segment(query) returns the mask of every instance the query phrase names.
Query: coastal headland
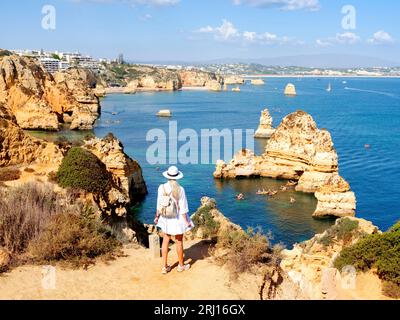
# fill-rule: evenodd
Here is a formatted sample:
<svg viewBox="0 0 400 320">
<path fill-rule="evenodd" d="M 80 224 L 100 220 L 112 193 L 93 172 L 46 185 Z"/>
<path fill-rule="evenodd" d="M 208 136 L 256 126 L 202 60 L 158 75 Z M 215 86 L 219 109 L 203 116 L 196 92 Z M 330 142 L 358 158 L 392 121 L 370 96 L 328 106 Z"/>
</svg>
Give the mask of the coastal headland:
<svg viewBox="0 0 400 320">
<path fill-rule="evenodd" d="M 160 260 L 152 258 L 147 237 L 160 235 L 155 227 L 137 221 L 131 209 L 145 197 L 148 191 L 140 164 L 126 154 L 123 144 L 111 133 L 101 139 L 90 134 L 77 144 L 63 140 L 50 142 L 28 134 L 31 129 L 58 131 L 62 125 L 71 130 L 91 131 L 101 113 L 101 96 L 110 83 L 117 81 L 116 85 L 135 90 L 173 91 L 188 87 L 219 91 L 224 81 L 222 76 L 199 71 L 179 72 L 136 66 L 116 66 L 101 78 L 86 70 L 75 68 L 51 75 L 34 59 L 5 54 L 0 59 L 0 299 L 291 299 L 384 299 L 395 296 L 399 285 L 396 281 L 398 252 L 394 251 L 399 240 L 399 225 L 383 233 L 369 221 L 355 218 L 355 195 L 346 181 L 339 175 L 338 158 L 330 133 L 318 127 L 311 115 L 299 110 L 286 116 L 268 140 L 264 154 L 258 156 L 249 150 L 243 150 L 228 164 L 219 161 L 214 176 L 218 179 L 231 179 L 239 177 L 270 177 L 290 180 L 298 192 L 313 193 L 319 201 L 314 216 L 339 216 L 334 226 L 289 250 L 271 242 L 267 236 L 254 230 L 245 230 L 228 220 L 218 208 L 216 201 L 207 197 L 202 198 L 199 209 L 191 216 L 197 226 L 186 238 L 186 255 L 191 258 L 192 270 L 182 275 L 174 271 L 165 278 L 160 273 Z M 43 266 L 56 266 L 57 280 L 54 289 L 48 290 L 43 285 Z M 347 263 L 363 266 L 366 247 L 374 251 L 375 261 L 368 260 L 368 267 L 353 268 L 349 274 L 343 266 Z M 358 277 L 354 286 L 345 286 L 354 276 Z M 381 252 L 393 252 L 388 257 Z"/>
</svg>

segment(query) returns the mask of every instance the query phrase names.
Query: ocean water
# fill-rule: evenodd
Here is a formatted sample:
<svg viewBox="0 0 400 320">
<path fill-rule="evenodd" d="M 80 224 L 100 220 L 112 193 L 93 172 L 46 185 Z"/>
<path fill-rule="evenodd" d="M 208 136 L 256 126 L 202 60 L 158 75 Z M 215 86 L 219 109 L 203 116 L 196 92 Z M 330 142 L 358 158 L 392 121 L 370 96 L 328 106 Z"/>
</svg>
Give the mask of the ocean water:
<svg viewBox="0 0 400 320">
<path fill-rule="evenodd" d="M 172 109 L 173 120 L 178 122 L 178 130 L 190 128 L 199 133 L 201 129 L 257 129 L 261 110 L 268 106 L 276 127 L 287 114 L 301 109 L 311 114 L 320 128 L 325 128 L 330 131 L 339 156 L 340 174 L 349 182 L 357 197 L 357 216 L 370 220 L 385 231 L 400 218 L 400 79 L 369 79 L 365 78 L 337 79 L 304 78 L 300 79 L 268 78 L 264 86 L 243 85 L 241 93 L 227 92 L 188 91 L 153 93 L 141 93 L 134 95 L 111 95 L 102 100 L 103 113 L 94 131 L 100 137 L 112 132 L 122 141 L 128 154 L 140 162 L 149 191 L 147 198 L 136 210 L 141 220 L 151 223 L 155 213 L 157 188 L 164 180 L 161 174 L 169 165 L 150 165 L 146 160 L 146 151 L 153 142 L 146 142 L 146 135 L 149 130 L 159 128 L 168 133 L 169 120 L 157 118 L 155 114 L 161 109 Z M 199 165 L 178 165 L 185 175 L 182 184 L 186 190 L 192 214 L 198 208 L 201 197 L 206 195 L 216 199 L 220 210 L 234 222 L 244 227 L 260 227 L 263 231 L 272 233 L 274 242 L 281 242 L 288 246 L 310 238 L 317 232 L 321 232 L 334 223 L 332 219 L 317 220 L 311 217 L 317 203 L 313 195 L 291 192 L 279 194 L 273 198 L 255 195 L 259 188 L 277 188 L 286 182 L 269 179 L 250 179 L 226 181 L 217 181 L 213 179 L 214 164 Z M 298 97 L 284 97 L 283 90 L 288 81 L 295 83 Z M 255 140 L 255 152 L 260 155 L 263 151 L 265 141 Z M 237 201 L 234 196 L 239 193 L 245 193 L 245 201 Z M 330 93 L 325 91 L 330 81 L 334 90 Z M 292 205 L 289 200 L 293 196 L 297 201 Z M 365 148 L 366 143 L 370 145 L 369 149 Z"/>
</svg>

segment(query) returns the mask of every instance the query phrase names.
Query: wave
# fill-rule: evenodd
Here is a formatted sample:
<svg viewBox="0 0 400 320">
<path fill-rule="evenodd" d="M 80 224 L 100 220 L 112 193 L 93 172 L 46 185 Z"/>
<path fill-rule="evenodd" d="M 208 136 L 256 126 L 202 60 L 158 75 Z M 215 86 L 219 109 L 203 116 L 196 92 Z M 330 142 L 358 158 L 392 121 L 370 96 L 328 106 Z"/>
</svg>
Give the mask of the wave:
<svg viewBox="0 0 400 320">
<path fill-rule="evenodd" d="M 356 91 L 359 92 L 363 92 L 377 94 L 384 95 L 392 98 L 399 99 L 399 96 L 396 94 L 380 91 L 369 90 L 354 88 L 348 87 L 343 88 L 346 90 Z"/>
</svg>

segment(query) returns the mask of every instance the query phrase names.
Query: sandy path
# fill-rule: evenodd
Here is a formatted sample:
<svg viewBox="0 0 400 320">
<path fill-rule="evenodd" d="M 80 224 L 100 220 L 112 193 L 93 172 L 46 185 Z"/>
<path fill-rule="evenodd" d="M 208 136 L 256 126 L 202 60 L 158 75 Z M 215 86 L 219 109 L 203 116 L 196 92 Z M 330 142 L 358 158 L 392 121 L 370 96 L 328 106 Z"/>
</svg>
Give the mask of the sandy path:
<svg viewBox="0 0 400 320">
<path fill-rule="evenodd" d="M 186 256 L 193 259 L 192 269 L 185 273 L 177 273 L 176 268 L 166 276 L 161 275 L 160 270 L 161 260 L 151 258 L 149 251 L 143 248 L 123 250 L 127 256 L 120 258 L 107 264 L 99 263 L 88 270 L 65 270 L 57 267 L 56 290 L 45 290 L 42 286 L 42 267 L 36 266 L 27 266 L 18 268 L 0 277 L 0 299 L 135 299 L 191 299 L 195 300 L 206 299 L 257 299 L 257 284 L 235 284 L 231 285 L 228 274 L 224 269 L 212 263 L 211 258 L 207 257 L 207 246 L 201 242 L 188 242 L 185 246 Z M 176 261 L 175 247 L 172 247 L 170 259 L 171 264 Z"/>
</svg>

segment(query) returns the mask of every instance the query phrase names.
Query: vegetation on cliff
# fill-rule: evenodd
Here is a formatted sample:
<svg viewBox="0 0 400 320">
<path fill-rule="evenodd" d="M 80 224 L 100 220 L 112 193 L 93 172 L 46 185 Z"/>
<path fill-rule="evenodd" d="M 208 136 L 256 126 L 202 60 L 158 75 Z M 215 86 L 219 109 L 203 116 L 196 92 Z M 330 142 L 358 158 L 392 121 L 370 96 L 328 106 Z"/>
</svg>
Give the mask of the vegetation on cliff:
<svg viewBox="0 0 400 320">
<path fill-rule="evenodd" d="M 117 251 L 119 244 L 112 236 L 110 231 L 99 221 L 93 217 L 91 206 L 73 198 L 55 192 L 50 185 L 35 183 L 29 183 L 19 187 L 0 191 L 0 249 L 5 250 L 11 257 L 9 266 L 15 266 L 27 263 L 65 262 L 73 266 L 84 266 L 94 262 L 95 258 L 100 257 L 111 258 Z"/>
<path fill-rule="evenodd" d="M 385 233 L 379 234 L 373 234 L 365 237 L 355 244 L 346 248 L 345 247 L 335 261 L 335 267 L 340 270 L 345 266 L 350 265 L 354 266 L 357 270 L 365 272 L 371 269 L 376 269 L 377 273 L 381 279 L 387 282 L 384 286 L 385 295 L 386 294 L 400 299 L 400 222 L 399 222 Z"/>
<path fill-rule="evenodd" d="M 108 172 L 104 163 L 92 153 L 84 148 L 74 147 L 69 150 L 62 162 L 57 173 L 57 180 L 60 186 L 64 188 L 69 188 L 80 189 L 88 192 L 104 194 L 111 188 L 112 174 Z"/>
</svg>

